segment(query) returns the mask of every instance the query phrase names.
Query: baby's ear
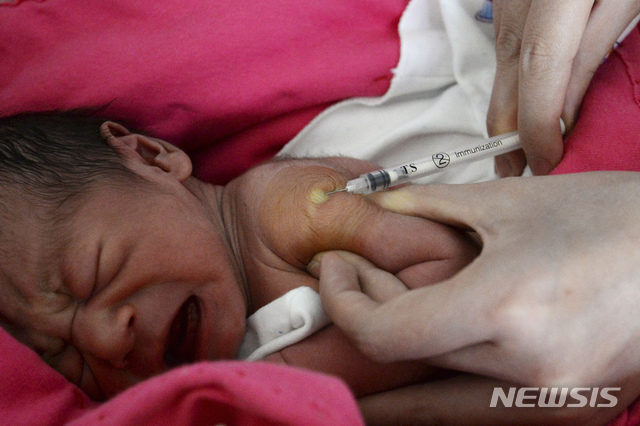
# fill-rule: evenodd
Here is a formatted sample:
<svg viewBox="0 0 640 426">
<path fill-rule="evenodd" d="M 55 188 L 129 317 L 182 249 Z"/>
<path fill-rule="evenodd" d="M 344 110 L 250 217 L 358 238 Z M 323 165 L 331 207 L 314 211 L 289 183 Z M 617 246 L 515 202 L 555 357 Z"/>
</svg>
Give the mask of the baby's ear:
<svg viewBox="0 0 640 426">
<path fill-rule="evenodd" d="M 101 125 L 100 131 L 102 136 L 108 144 L 118 152 L 124 155 L 126 159 L 147 165 L 157 167 L 173 176 L 181 182 L 185 180 L 191 175 L 192 169 L 192 163 L 188 156 L 181 150 L 168 142 L 155 138 L 129 132 L 125 127 L 117 123 L 107 121 Z"/>
</svg>

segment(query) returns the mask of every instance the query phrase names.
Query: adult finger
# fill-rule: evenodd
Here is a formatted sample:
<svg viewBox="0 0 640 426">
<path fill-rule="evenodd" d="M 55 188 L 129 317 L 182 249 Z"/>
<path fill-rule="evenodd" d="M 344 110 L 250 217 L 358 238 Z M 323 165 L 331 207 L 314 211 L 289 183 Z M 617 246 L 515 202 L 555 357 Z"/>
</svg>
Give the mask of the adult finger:
<svg viewBox="0 0 640 426">
<path fill-rule="evenodd" d="M 356 345 L 362 352 L 378 362 L 390 362 L 399 360 L 418 359 L 439 355 L 488 340 L 493 328 L 484 312 L 492 311 L 483 300 L 490 303 L 498 299 L 487 297 L 479 298 L 478 290 L 485 296 L 492 291 L 479 288 L 473 277 L 477 274 L 472 265 L 457 275 L 456 279 L 406 292 L 384 303 L 377 303 L 366 295 L 358 291 L 358 283 L 368 278 L 358 275 L 358 269 L 332 253 L 327 253 L 321 258 L 320 279 L 320 293 L 326 313 L 332 320 Z"/>
<path fill-rule="evenodd" d="M 518 189 L 509 186 L 510 179 L 486 183 L 447 185 L 410 185 L 396 190 L 377 193 L 369 196 L 371 200 L 386 209 L 397 213 L 425 218 L 456 227 L 476 231 L 482 236 L 491 224 L 488 218 L 494 219 L 507 211 L 513 213 L 513 200 L 510 196 L 511 192 Z M 489 191 L 488 185 L 492 185 Z"/>
<path fill-rule="evenodd" d="M 349 271 L 349 278 L 353 281 L 353 273 L 357 273 L 358 282 L 360 290 L 376 302 L 383 302 L 391 299 L 409 290 L 397 277 L 390 273 L 377 267 L 371 262 L 359 255 L 346 251 L 332 251 L 317 254 L 311 262 L 317 264 L 317 270 L 314 265 L 310 268 L 316 271 L 309 271 L 318 279 L 320 275 L 320 263 L 325 255 L 331 253 L 330 257 L 337 255 L 352 267 Z M 340 262 L 340 259 L 329 259 L 329 262 Z M 346 271 L 347 265 L 341 264 L 342 271 Z"/>
<path fill-rule="evenodd" d="M 324 308 L 327 313 L 333 313 L 334 321 L 343 322 L 342 315 L 350 306 L 360 306 L 365 311 L 374 310 L 379 304 L 361 292 L 360 281 L 357 269 L 335 253 L 328 252 L 323 253 L 321 257 L 315 258 L 308 268 L 310 272 L 320 278 L 319 292 L 322 298 L 323 294 L 330 293 L 333 297 L 327 299 L 328 303 L 323 303 Z M 318 265 L 312 265 L 315 261 Z"/>
<path fill-rule="evenodd" d="M 495 0 L 494 5 L 494 28 L 496 36 L 496 72 L 487 117 L 487 128 L 490 136 L 506 133 L 517 129 L 518 76 L 519 70 L 520 52 L 525 25 L 531 0 L 519 1 L 514 1 Z M 501 177 L 521 175 L 526 163 L 523 151 L 519 150 L 496 157 L 495 162 L 496 171 Z"/>
<path fill-rule="evenodd" d="M 571 74 L 573 61 L 577 54 L 594 0 L 579 0 L 568 2 L 552 0 L 534 0 L 531 4 L 522 41 L 518 89 L 518 129 L 528 163 L 534 174 L 547 174 L 559 163 L 563 153 L 562 135 L 559 123 L 563 108 Z"/>
<path fill-rule="evenodd" d="M 494 18 L 494 26 L 496 34 L 496 70 L 487 120 L 488 129 L 491 135 L 503 134 L 516 129 L 518 94 L 518 76 L 520 69 L 520 53 L 529 9 L 531 4 L 531 0 L 525 0 L 516 2 L 510 1 L 506 3 L 502 1 L 495 2 L 495 6 L 501 11 Z"/>
<path fill-rule="evenodd" d="M 611 2 L 596 2 L 590 16 L 578 51 L 573 63 L 572 71 L 568 86 L 563 114 L 563 118 L 569 129 L 573 127 L 583 98 L 589 84 L 595 72 L 612 49 L 616 41 L 625 29 L 640 11 L 640 1 L 618 0 Z"/>
</svg>

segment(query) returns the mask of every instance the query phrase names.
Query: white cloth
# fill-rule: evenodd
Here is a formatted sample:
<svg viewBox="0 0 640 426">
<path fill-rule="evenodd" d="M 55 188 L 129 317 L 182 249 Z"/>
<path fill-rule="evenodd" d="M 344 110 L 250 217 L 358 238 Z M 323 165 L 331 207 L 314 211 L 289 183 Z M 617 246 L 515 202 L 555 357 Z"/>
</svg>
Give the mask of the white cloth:
<svg viewBox="0 0 640 426">
<path fill-rule="evenodd" d="M 311 122 L 302 132 L 283 148 L 280 154 L 296 157 L 347 156 L 366 160 L 385 167 L 429 157 L 434 153 L 475 144 L 487 137 L 485 122 L 495 70 L 494 31 L 491 23 L 477 21 L 475 15 L 483 6 L 483 0 L 411 0 L 400 21 L 399 30 L 401 45 L 400 59 L 389 90 L 384 96 L 377 98 L 359 98 L 347 100 L 328 109 Z M 419 182 L 468 183 L 495 179 L 493 160 L 489 158 L 472 164 L 457 167 L 423 179 Z"/>
<path fill-rule="evenodd" d="M 244 339 L 236 358 L 251 361 L 259 360 L 288 346 L 304 339 L 329 324 L 329 319 L 322 308 L 319 294 L 309 287 L 299 287 L 292 290 L 258 310 L 247 319 L 247 328 Z"/>
</svg>

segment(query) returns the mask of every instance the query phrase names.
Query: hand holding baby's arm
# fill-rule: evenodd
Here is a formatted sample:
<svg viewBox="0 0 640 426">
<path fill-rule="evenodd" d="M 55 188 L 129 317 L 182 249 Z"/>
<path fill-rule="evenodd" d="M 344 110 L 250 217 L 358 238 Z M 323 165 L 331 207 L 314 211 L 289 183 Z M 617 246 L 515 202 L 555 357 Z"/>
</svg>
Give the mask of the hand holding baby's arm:
<svg viewBox="0 0 640 426">
<path fill-rule="evenodd" d="M 353 338 L 360 349 L 381 361 L 424 358 L 422 350 L 443 351 L 443 345 L 456 345 L 462 349 L 450 355 L 430 358 L 430 362 L 483 374 L 511 365 L 502 361 L 492 370 L 486 367 L 493 358 L 473 355 L 464 350 L 466 339 L 490 339 L 492 330 L 509 324 L 497 323 L 494 328 L 486 326 L 486 315 L 480 314 L 482 300 L 495 301 L 490 294 L 496 288 L 478 283 L 465 291 L 463 286 L 437 285 L 410 291 L 405 286 L 417 287 L 424 283 L 433 283 L 452 276 L 477 253 L 477 249 L 464 234 L 423 219 L 383 211 L 362 197 L 348 194 L 336 194 L 326 198 L 322 192 L 315 198 L 308 197 L 315 188 L 328 192 L 345 183 L 339 179 L 348 179 L 326 165 L 320 168 L 279 169 L 294 175 L 269 174 L 282 177 L 284 184 L 261 176 L 260 196 L 247 201 L 258 202 L 260 214 L 250 233 L 258 237 L 251 246 L 261 259 L 251 275 L 276 279 L 268 285 L 289 288 L 301 285 L 316 286 L 315 281 L 302 270 L 316 252 L 332 249 L 348 250 L 366 256 L 369 261 L 350 253 L 341 255 L 327 254 L 322 257 L 321 294 L 328 288 L 332 294 L 325 307 L 332 319 Z M 359 401 L 368 421 L 390 415 L 397 421 L 415 414 L 422 420 L 488 421 L 501 420 L 510 423 L 514 418 L 498 410 L 488 410 L 487 391 L 502 381 L 462 375 L 444 379 L 440 376 L 426 376 L 439 381 L 413 385 L 389 382 L 375 376 L 381 371 L 395 371 L 385 364 L 376 364 L 369 370 L 362 357 L 335 327 L 330 327 L 276 355 L 279 361 L 340 375 L 363 394 L 369 394 L 371 382 L 386 383 L 390 390 L 365 397 Z M 523 222 L 530 230 L 531 215 L 539 221 L 551 221 L 549 214 L 539 214 L 538 209 L 543 208 L 539 201 L 526 202 L 531 188 L 502 184 L 493 194 L 502 196 L 489 203 L 479 187 L 460 188 L 456 196 L 448 197 L 451 187 L 419 187 L 402 190 L 396 194 L 409 194 L 405 201 L 394 206 L 395 211 L 419 215 L 419 209 L 430 210 L 429 216 L 479 231 L 485 243 L 485 258 L 497 236 L 482 224 L 502 218 L 493 210 L 509 212 L 514 207 L 522 210 Z M 556 410 L 546 416 L 534 411 L 523 413 L 518 409 L 513 415 L 520 420 L 545 421 L 591 417 L 593 412 Z M 514 243 L 511 253 L 519 246 L 521 231 L 499 235 Z M 551 182 L 551 191 L 564 201 L 568 192 Z M 630 385 L 620 399 L 620 404 L 628 403 L 634 394 Z M 427 191 L 423 198 L 431 202 L 415 201 L 411 191 Z M 472 280 L 476 276 L 474 262 L 462 276 Z M 440 329 L 441 340 L 419 338 L 425 333 L 437 333 Z M 444 267 L 439 270 L 414 265 L 440 263 Z M 431 296 L 425 302 L 413 295 L 426 291 Z M 510 279 L 518 275 L 492 267 L 494 273 L 502 272 Z M 474 350 L 492 350 L 490 346 L 479 344 Z M 421 315 L 427 316 L 427 321 L 415 321 Z M 514 372 L 526 373 L 526 369 L 519 367 Z M 538 192 L 549 193 L 545 188 L 537 188 Z M 353 168 L 355 175 L 365 171 Z M 462 405 L 466 410 L 453 410 Z M 360 290 L 370 293 L 366 298 Z M 469 399 L 477 398 L 475 406 Z M 459 325 L 466 318 L 467 325 Z"/>
<path fill-rule="evenodd" d="M 358 262 L 334 254 L 326 254 L 321 258 L 320 291 L 327 314 L 362 350 L 380 361 L 427 358 L 432 364 L 533 386 L 588 387 L 621 386 L 618 404 L 608 413 L 613 415 L 640 394 L 637 383 L 640 363 L 636 350 L 640 336 L 638 332 L 638 238 L 640 231 L 637 213 L 639 202 L 639 173 L 607 172 L 545 177 L 511 179 L 482 184 L 458 186 L 415 186 L 381 195 L 378 201 L 393 210 L 434 219 L 476 230 L 483 241 L 483 251 L 475 261 L 451 279 L 437 285 L 404 292 L 390 299 L 380 300 L 361 292 L 384 285 L 395 288 L 398 284 L 387 276 L 372 280 L 370 272 Z"/>
</svg>

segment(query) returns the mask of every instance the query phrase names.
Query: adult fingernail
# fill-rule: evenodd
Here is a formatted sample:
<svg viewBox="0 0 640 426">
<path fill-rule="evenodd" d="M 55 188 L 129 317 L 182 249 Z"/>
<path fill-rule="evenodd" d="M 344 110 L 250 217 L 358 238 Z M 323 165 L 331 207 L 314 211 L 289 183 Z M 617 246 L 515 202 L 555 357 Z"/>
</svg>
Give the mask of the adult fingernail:
<svg viewBox="0 0 640 426">
<path fill-rule="evenodd" d="M 412 196 L 409 196 L 403 188 L 380 192 L 369 195 L 369 199 L 383 208 L 391 211 L 400 212 L 407 209 L 413 200 Z"/>
</svg>

